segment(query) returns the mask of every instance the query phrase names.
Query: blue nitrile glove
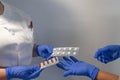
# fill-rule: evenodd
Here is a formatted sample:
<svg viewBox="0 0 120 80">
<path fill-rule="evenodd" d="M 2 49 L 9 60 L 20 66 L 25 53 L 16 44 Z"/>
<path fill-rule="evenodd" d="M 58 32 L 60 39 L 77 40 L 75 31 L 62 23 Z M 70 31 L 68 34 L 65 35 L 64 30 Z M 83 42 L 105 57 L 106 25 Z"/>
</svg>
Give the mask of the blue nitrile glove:
<svg viewBox="0 0 120 80">
<path fill-rule="evenodd" d="M 66 57 L 63 57 L 64 60 L 60 60 L 60 61 L 57 65 L 58 67 L 64 69 L 62 70 L 66 70 L 63 75 L 65 77 L 71 75 L 87 76 L 91 78 L 93 80 L 94 80 L 99 70 L 98 68 L 93 65 L 87 63 L 82 61 L 77 60 L 75 57 L 71 56 L 70 55 L 71 60 Z"/>
<path fill-rule="evenodd" d="M 43 46 L 38 45 L 36 48 L 37 55 L 42 57 L 46 59 L 50 58 L 51 55 L 53 51 L 53 47 L 51 46 L 45 45 L 41 45 Z"/>
<path fill-rule="evenodd" d="M 98 49 L 99 50 L 95 53 L 94 57 L 98 59 L 100 61 L 104 63 L 107 63 L 117 59 L 120 57 L 120 45 L 110 45 L 106 46 L 102 48 Z"/>
<path fill-rule="evenodd" d="M 36 78 L 39 76 L 41 71 L 42 71 L 38 65 L 33 65 L 35 66 L 19 66 L 11 67 L 7 67 L 6 70 L 7 79 L 9 80 L 13 78 L 17 78 L 25 80 L 28 80 Z"/>
</svg>

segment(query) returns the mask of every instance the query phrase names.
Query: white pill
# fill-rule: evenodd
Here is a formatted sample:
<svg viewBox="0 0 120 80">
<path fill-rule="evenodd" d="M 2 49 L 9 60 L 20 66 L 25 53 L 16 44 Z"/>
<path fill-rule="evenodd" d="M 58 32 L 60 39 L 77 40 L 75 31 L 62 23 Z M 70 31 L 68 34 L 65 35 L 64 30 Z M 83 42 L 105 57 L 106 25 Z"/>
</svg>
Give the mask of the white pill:
<svg viewBox="0 0 120 80">
<path fill-rule="evenodd" d="M 56 53 L 59 54 L 59 52 Z"/>
<path fill-rule="evenodd" d="M 67 53 L 70 54 L 70 52 Z"/>
<path fill-rule="evenodd" d="M 52 49 L 55 50 L 56 50 L 56 48 Z"/>
<path fill-rule="evenodd" d="M 74 48 L 74 50 L 78 50 L 78 48 Z"/>
<path fill-rule="evenodd" d="M 61 50 L 61 48 L 58 48 L 58 50 Z"/>
<path fill-rule="evenodd" d="M 69 48 L 69 50 L 72 50 L 72 48 Z"/>
<path fill-rule="evenodd" d="M 62 54 L 65 54 L 65 52 L 62 52 Z"/>
<path fill-rule="evenodd" d="M 63 50 L 66 50 L 66 48 L 63 48 Z"/>
<path fill-rule="evenodd" d="M 73 52 L 73 55 L 76 55 L 76 52 Z"/>
</svg>

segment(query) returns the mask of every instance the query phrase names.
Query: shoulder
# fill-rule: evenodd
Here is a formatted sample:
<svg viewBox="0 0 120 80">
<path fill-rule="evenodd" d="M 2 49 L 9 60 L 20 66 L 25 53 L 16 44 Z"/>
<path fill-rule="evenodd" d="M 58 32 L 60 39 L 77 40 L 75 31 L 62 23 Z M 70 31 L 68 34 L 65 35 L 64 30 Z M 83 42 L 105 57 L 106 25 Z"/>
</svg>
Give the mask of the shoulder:
<svg viewBox="0 0 120 80">
<path fill-rule="evenodd" d="M 9 22 L 13 22 L 16 21 L 14 22 L 18 23 L 22 25 L 26 25 L 31 27 L 30 28 L 34 27 L 32 25 L 32 20 L 30 16 L 31 15 L 29 15 L 25 12 L 22 10 L 18 8 L 3 2 L 4 8 L 4 12 L 3 17 L 7 19 Z M 9 20 L 10 20 L 11 21 L 9 21 Z"/>
<path fill-rule="evenodd" d="M 12 16 L 22 18 L 26 20 L 31 20 L 30 14 L 29 16 L 27 13 L 20 9 L 14 6 L 4 2 L 1 3 L 4 5 L 4 10 L 5 14 L 10 15 L 14 15 Z"/>
</svg>

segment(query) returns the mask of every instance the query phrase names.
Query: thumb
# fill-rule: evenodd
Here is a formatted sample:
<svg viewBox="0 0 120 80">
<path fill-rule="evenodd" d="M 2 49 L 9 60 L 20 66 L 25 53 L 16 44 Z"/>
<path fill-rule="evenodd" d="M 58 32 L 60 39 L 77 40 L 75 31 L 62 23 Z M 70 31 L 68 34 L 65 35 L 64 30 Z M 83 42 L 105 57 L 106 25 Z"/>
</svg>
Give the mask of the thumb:
<svg viewBox="0 0 120 80">
<path fill-rule="evenodd" d="M 67 70 L 69 71 L 65 71 L 63 75 L 65 77 L 69 76 L 70 74 L 71 76 L 71 70 Z"/>
<path fill-rule="evenodd" d="M 53 52 L 53 47 L 51 46 L 46 46 L 46 48 L 50 54 L 51 53 Z"/>
<path fill-rule="evenodd" d="M 41 69 L 37 70 L 39 71 L 36 71 L 30 75 L 27 79 L 31 79 L 36 78 L 40 75 Z"/>
</svg>

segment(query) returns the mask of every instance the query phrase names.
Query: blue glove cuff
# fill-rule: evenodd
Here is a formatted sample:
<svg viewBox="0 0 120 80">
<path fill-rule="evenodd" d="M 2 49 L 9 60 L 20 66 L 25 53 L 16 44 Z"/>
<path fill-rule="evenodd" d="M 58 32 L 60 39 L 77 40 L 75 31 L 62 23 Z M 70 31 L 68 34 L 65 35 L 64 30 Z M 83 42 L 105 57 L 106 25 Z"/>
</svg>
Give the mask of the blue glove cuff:
<svg viewBox="0 0 120 80">
<path fill-rule="evenodd" d="M 92 80 L 96 80 L 95 79 L 99 71 L 99 69 L 95 67 L 91 75 L 90 75 Z"/>
<path fill-rule="evenodd" d="M 40 56 L 40 54 L 38 50 L 39 46 L 38 44 L 36 47 L 36 50 L 37 56 Z"/>
<path fill-rule="evenodd" d="M 9 73 L 9 69 L 7 68 L 6 67 L 6 72 L 7 80 L 10 80 L 11 78 Z"/>
</svg>

